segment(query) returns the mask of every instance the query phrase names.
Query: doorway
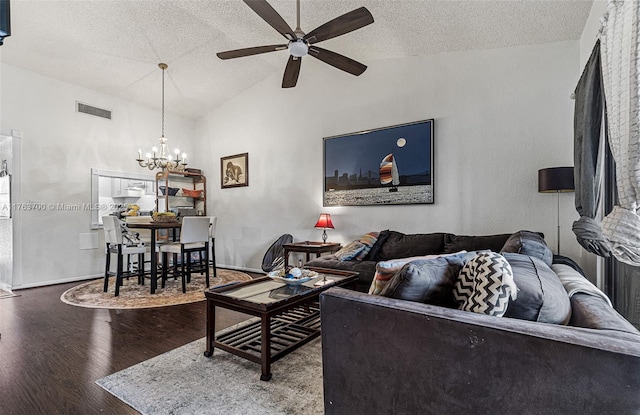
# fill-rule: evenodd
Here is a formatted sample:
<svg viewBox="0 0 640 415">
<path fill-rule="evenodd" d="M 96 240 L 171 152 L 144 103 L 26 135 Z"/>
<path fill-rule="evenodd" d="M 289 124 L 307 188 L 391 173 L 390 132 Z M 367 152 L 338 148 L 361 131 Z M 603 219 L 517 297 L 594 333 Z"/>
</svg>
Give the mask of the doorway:
<svg viewBox="0 0 640 415">
<path fill-rule="evenodd" d="M 5 295 L 10 295 L 13 284 L 13 216 L 11 200 L 12 178 L 11 170 L 13 166 L 13 137 L 0 135 L 0 296 Z"/>
</svg>

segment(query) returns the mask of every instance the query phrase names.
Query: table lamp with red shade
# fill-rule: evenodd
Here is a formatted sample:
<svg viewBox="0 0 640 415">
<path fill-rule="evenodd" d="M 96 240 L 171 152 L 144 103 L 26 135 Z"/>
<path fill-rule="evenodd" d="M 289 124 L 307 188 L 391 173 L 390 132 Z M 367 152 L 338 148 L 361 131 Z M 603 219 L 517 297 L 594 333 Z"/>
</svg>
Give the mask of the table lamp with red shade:
<svg viewBox="0 0 640 415">
<path fill-rule="evenodd" d="M 330 214 L 325 213 L 321 213 L 319 218 L 316 224 L 315 223 L 315 228 L 322 228 L 323 230 L 323 236 L 322 234 L 323 243 L 326 243 L 327 237 L 326 228 L 335 229 L 333 224 L 331 218 Z"/>
</svg>

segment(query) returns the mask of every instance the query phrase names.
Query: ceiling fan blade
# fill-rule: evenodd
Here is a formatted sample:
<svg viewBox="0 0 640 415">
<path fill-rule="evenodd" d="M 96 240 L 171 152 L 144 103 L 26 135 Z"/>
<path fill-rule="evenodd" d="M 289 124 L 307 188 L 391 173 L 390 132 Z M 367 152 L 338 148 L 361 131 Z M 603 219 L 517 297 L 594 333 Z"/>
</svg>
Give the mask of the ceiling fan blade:
<svg viewBox="0 0 640 415">
<path fill-rule="evenodd" d="M 367 66 L 347 57 L 329 50 L 318 47 L 314 45 L 315 46 L 310 47 L 308 55 L 316 58 L 336 68 L 357 76 L 361 75 L 367 68 Z"/>
<path fill-rule="evenodd" d="M 282 50 L 288 49 L 286 43 L 281 45 L 273 45 L 254 47 L 233 50 L 222 52 L 216 53 L 219 58 L 224 60 L 229 59 L 254 55 Z"/>
<path fill-rule="evenodd" d="M 300 70 L 302 58 L 300 57 L 295 57 L 291 55 L 289 58 L 283 77 L 282 88 L 290 88 L 296 86 Z"/>
<path fill-rule="evenodd" d="M 305 40 L 312 44 L 320 42 L 345 34 L 363 27 L 374 22 L 374 19 L 370 12 L 364 7 L 359 8 L 354 10 L 336 18 L 324 24 L 313 30 L 304 36 Z"/>
<path fill-rule="evenodd" d="M 243 0 L 249 7 L 271 26 L 289 40 L 295 40 L 296 36 L 293 30 L 273 7 L 265 0 Z"/>
</svg>

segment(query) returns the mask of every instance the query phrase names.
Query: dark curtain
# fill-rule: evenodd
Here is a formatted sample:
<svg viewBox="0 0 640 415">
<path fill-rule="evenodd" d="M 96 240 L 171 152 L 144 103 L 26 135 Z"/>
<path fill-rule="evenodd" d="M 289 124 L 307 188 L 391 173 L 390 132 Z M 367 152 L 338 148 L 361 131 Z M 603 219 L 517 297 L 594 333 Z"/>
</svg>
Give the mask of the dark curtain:
<svg viewBox="0 0 640 415">
<path fill-rule="evenodd" d="M 580 219 L 574 223 L 572 228 L 580 244 L 588 251 L 603 257 L 609 257 L 611 252 L 609 245 L 602 233 L 600 225 L 595 220 L 597 208 L 600 200 L 599 155 L 600 139 L 602 128 L 603 113 L 605 109 L 600 54 L 600 40 L 595 45 L 576 88 L 575 93 L 574 134 L 574 157 L 575 205 L 577 211 L 580 215 Z"/>
</svg>

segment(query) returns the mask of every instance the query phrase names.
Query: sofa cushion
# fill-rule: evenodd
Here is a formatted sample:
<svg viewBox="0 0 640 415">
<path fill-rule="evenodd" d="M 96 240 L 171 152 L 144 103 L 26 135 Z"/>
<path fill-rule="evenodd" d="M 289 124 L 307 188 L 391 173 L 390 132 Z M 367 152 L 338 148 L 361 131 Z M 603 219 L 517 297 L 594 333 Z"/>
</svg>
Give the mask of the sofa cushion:
<svg viewBox="0 0 640 415">
<path fill-rule="evenodd" d="M 444 234 L 444 246 L 442 252 L 451 253 L 464 250 L 468 251 L 487 250 L 487 249 L 496 252 L 500 252 L 500 251 L 511 234 L 501 234 L 481 236 L 470 236 L 464 235 Z"/>
<path fill-rule="evenodd" d="M 463 254 L 466 252 L 464 252 L 453 254 L 438 254 L 423 256 L 419 256 L 404 258 L 400 258 L 376 263 L 376 270 L 369 290 L 369 294 L 376 295 L 380 295 L 387 286 L 395 274 L 402 269 L 404 265 L 410 262 L 420 260 L 426 260 L 450 255 Z"/>
<path fill-rule="evenodd" d="M 342 261 L 346 261 L 354 259 L 364 248 L 365 250 L 365 245 L 358 240 L 354 240 L 343 247 L 334 254 L 338 259 Z"/>
<path fill-rule="evenodd" d="M 391 279 L 381 294 L 383 296 L 453 308 L 457 307 L 453 295 L 453 286 L 459 272 L 463 265 L 462 257 L 456 255 L 450 255 L 435 258 L 414 260 L 405 264 Z"/>
<path fill-rule="evenodd" d="M 511 235 L 507 240 L 501 250 L 501 252 L 516 253 L 532 256 L 539 258 L 548 266 L 551 266 L 553 261 L 553 254 L 545 242 L 543 234 L 525 230 L 521 230 Z"/>
<path fill-rule="evenodd" d="M 364 245 L 364 249 L 357 255 L 355 259 L 361 261 L 367 256 L 373 246 L 374 246 L 378 239 L 379 232 L 370 232 L 360 237 L 359 242 Z"/>
<path fill-rule="evenodd" d="M 380 232 L 376 241 L 367 255 L 363 259 L 363 261 L 376 261 L 377 259 L 378 253 L 386 241 L 390 234 L 390 230 L 387 229 Z"/>
<path fill-rule="evenodd" d="M 377 254 L 375 260 L 380 261 L 417 256 L 422 256 L 432 254 L 439 254 L 443 252 L 444 242 L 444 233 L 416 234 L 405 234 L 394 231 L 389 231 L 389 235 Z"/>
<path fill-rule="evenodd" d="M 586 274 L 585 273 L 579 265 L 572 259 L 568 257 L 561 255 L 557 255 L 556 253 L 553 257 L 553 264 L 557 264 L 566 265 L 572 268 L 586 278 Z"/>
<path fill-rule="evenodd" d="M 568 296 L 559 278 L 543 261 L 538 258 L 521 254 L 511 253 L 502 253 L 513 269 L 514 280 L 518 288 L 518 294 L 517 299 L 510 302 L 505 317 L 509 317 L 533 321 L 556 324 L 567 324 L 571 316 L 571 307 Z"/>
<path fill-rule="evenodd" d="M 333 255 L 325 255 L 320 257 L 311 259 L 311 261 L 305 263 L 305 267 L 311 267 L 359 272 L 355 288 L 358 291 L 366 293 L 370 287 L 372 279 L 375 273 L 376 263 L 372 261 L 341 261 Z"/>
<path fill-rule="evenodd" d="M 498 317 L 502 317 L 506 312 L 510 299 L 515 299 L 517 295 L 517 288 L 515 284 L 511 267 L 503 256 L 494 252 L 486 252 L 478 254 L 467 262 L 461 270 L 454 284 L 453 294 L 459 309 Z"/>
</svg>

